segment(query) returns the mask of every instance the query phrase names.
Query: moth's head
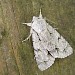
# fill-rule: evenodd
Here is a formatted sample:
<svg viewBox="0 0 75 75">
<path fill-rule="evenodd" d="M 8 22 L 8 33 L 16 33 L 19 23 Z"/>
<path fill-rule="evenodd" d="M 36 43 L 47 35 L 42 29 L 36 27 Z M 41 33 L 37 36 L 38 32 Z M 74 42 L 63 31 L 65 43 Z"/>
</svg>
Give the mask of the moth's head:
<svg viewBox="0 0 75 75">
<path fill-rule="evenodd" d="M 34 15 L 32 21 L 35 21 L 39 19 L 43 19 L 41 11 L 41 8 L 40 11 L 39 17 L 35 17 Z"/>
<path fill-rule="evenodd" d="M 46 22 L 42 16 L 41 12 L 41 8 L 40 11 L 39 17 L 33 16 L 32 23 L 33 21 L 32 25 L 32 29 L 33 29 L 38 33 L 40 33 L 46 29 Z"/>
</svg>

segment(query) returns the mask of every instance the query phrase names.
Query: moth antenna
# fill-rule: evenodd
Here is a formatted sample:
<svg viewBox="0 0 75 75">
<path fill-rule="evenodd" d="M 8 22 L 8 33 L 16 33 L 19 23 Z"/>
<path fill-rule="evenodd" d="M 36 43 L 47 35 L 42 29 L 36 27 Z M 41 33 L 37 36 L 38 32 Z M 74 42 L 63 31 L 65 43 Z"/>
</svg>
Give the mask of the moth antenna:
<svg viewBox="0 0 75 75">
<path fill-rule="evenodd" d="M 41 8 L 40 11 L 39 17 L 42 18 Z"/>
</svg>

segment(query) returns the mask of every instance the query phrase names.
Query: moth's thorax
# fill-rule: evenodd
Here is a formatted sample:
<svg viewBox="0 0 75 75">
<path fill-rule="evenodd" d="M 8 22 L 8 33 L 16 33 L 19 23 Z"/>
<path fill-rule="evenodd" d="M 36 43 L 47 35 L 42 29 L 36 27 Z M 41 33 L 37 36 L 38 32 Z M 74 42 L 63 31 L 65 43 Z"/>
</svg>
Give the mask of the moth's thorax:
<svg viewBox="0 0 75 75">
<path fill-rule="evenodd" d="M 40 33 L 46 29 L 46 21 L 42 18 L 37 17 L 33 17 L 32 29 L 33 29 L 38 33 Z"/>
</svg>

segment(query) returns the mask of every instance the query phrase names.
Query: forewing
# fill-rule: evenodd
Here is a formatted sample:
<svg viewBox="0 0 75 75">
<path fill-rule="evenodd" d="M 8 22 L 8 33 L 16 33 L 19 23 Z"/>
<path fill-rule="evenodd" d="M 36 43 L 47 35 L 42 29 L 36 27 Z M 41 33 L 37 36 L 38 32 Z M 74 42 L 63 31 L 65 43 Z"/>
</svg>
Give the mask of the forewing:
<svg viewBox="0 0 75 75">
<path fill-rule="evenodd" d="M 57 31 L 51 26 L 47 23 L 47 29 L 50 34 L 50 39 L 51 37 L 50 42 L 53 43 L 54 47 L 55 46 L 53 50 L 50 51 L 50 54 L 55 58 L 64 58 L 72 54 L 73 53 L 73 49 L 72 48 L 69 44 Z"/>
<path fill-rule="evenodd" d="M 32 38 L 34 50 L 35 58 L 39 69 L 42 71 L 50 67 L 54 62 L 55 58 L 49 54 L 48 53 L 48 52 L 44 47 L 42 42 L 44 41 L 41 41 L 38 34 L 33 30 L 32 34 Z"/>
</svg>

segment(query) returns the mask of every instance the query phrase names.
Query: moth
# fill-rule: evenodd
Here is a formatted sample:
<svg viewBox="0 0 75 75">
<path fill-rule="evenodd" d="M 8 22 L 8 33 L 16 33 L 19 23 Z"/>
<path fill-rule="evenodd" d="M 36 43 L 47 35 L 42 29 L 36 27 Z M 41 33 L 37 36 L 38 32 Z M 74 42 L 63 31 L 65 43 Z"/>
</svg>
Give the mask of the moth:
<svg viewBox="0 0 75 75">
<path fill-rule="evenodd" d="M 73 49 L 72 48 L 66 40 L 57 32 L 55 28 L 54 28 L 46 22 L 46 20 L 42 17 L 41 10 L 40 8 L 40 12 L 39 17 L 33 16 L 33 18 L 31 22 L 32 23 L 22 23 L 25 24 L 28 26 L 30 26 L 30 35 L 24 40 L 21 42 L 28 40 L 32 34 L 32 39 L 34 51 L 35 59 L 37 63 L 38 67 L 41 71 L 43 71 L 47 69 L 51 66 L 52 66 L 53 62 L 54 64 L 55 58 L 64 58 L 72 54 L 73 53 Z"/>
</svg>

